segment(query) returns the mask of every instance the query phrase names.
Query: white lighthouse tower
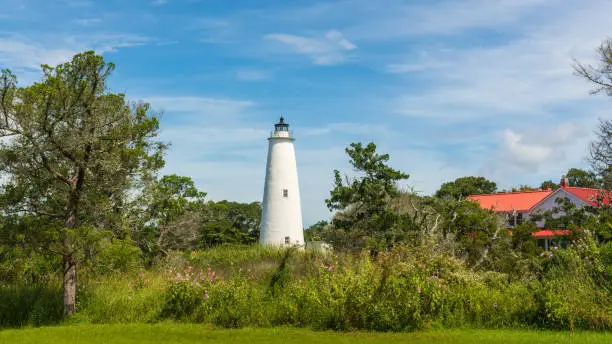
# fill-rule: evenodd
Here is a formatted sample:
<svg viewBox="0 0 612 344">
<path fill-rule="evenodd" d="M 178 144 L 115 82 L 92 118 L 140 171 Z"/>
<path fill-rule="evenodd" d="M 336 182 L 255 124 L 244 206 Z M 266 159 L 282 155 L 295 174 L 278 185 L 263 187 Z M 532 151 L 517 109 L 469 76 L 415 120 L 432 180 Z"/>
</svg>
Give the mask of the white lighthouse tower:
<svg viewBox="0 0 612 344">
<path fill-rule="evenodd" d="M 260 244 L 281 246 L 286 245 L 304 245 L 301 207 L 295 154 L 293 142 L 294 138 L 289 129 L 289 124 L 285 123 L 282 116 L 279 123 L 275 124 L 275 128 L 268 139 L 269 143 L 263 201 L 260 235 Z"/>
</svg>

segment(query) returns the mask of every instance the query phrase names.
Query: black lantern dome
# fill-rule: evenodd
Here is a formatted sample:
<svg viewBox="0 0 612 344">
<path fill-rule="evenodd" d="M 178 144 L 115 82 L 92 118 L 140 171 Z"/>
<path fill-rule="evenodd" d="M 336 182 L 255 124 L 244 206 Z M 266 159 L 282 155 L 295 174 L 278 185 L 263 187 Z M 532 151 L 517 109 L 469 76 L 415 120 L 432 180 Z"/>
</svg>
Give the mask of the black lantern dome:
<svg viewBox="0 0 612 344">
<path fill-rule="evenodd" d="M 285 123 L 284 119 L 281 115 L 279 123 L 275 124 L 275 131 L 282 131 L 289 132 L 289 124 Z"/>
</svg>

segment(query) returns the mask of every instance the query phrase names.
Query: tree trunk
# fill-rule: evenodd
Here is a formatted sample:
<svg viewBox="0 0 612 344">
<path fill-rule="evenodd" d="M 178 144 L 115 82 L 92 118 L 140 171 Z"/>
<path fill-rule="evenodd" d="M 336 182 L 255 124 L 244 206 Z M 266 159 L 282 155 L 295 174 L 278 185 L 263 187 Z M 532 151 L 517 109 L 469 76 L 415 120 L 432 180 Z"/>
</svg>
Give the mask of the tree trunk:
<svg viewBox="0 0 612 344">
<path fill-rule="evenodd" d="M 63 312 L 64 316 L 70 315 L 75 312 L 76 308 L 76 289 L 77 285 L 76 274 L 76 261 L 71 253 L 70 255 L 64 256 L 64 263 L 63 286 Z"/>
<path fill-rule="evenodd" d="M 76 311 L 76 289 L 77 285 L 76 262 L 74 255 L 72 242 L 67 238 L 64 241 L 64 248 L 65 252 L 64 259 L 63 290 L 63 315 L 66 316 L 70 315 Z M 77 226 L 77 212 L 80 193 L 78 181 L 74 187 L 73 185 L 69 198 L 68 205 L 66 211 L 66 216 L 64 225 L 68 229 L 75 229 Z"/>
</svg>

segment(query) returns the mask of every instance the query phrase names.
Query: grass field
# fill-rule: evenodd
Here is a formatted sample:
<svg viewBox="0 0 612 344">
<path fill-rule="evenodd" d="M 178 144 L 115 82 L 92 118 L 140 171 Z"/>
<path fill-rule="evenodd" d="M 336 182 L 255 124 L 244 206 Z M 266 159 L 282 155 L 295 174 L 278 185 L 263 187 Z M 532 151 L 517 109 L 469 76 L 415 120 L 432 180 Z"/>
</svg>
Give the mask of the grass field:
<svg viewBox="0 0 612 344">
<path fill-rule="evenodd" d="M 303 329 L 285 328 L 228 330 L 212 329 L 202 325 L 185 325 L 169 323 L 152 325 L 81 325 L 4 330 L 0 332 L 0 343 L 24 344 L 28 343 L 89 343 L 93 344 L 106 343 L 126 344 L 131 343 L 220 343 L 240 344 L 245 343 L 277 343 L 281 344 L 300 343 L 330 344 L 355 343 L 511 343 L 535 344 L 540 343 L 585 343 L 599 344 L 612 343 L 612 334 L 600 332 L 579 332 L 575 333 L 544 331 L 494 330 L 449 330 L 406 333 L 379 333 L 357 332 L 351 333 L 319 332 Z"/>
</svg>

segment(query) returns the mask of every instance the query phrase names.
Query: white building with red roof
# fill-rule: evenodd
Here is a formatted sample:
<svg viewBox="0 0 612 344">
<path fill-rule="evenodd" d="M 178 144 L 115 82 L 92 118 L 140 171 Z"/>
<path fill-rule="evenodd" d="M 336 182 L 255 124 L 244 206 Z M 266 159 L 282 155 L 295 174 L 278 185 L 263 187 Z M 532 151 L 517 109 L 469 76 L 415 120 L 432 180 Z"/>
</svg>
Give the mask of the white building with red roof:
<svg viewBox="0 0 612 344">
<path fill-rule="evenodd" d="M 602 190 L 596 189 L 577 187 L 571 187 L 567 185 L 567 181 L 564 178 L 559 188 L 555 190 L 545 190 L 514 192 L 490 194 L 474 195 L 468 196 L 468 199 L 479 203 L 483 209 L 489 209 L 503 216 L 507 227 L 511 228 L 529 219 L 534 214 L 553 210 L 553 208 L 558 206 L 557 199 L 567 198 L 571 202 L 578 208 L 589 206 L 598 207 L 598 200 L 608 205 L 610 201 L 610 193 Z M 540 221 L 535 224 L 542 229 L 532 235 L 537 239 L 538 245 L 547 249 L 558 242 L 559 237 L 562 237 L 568 234 L 568 230 L 553 230 L 544 228 L 544 221 Z M 564 214 L 558 213 L 557 217 Z"/>
</svg>

